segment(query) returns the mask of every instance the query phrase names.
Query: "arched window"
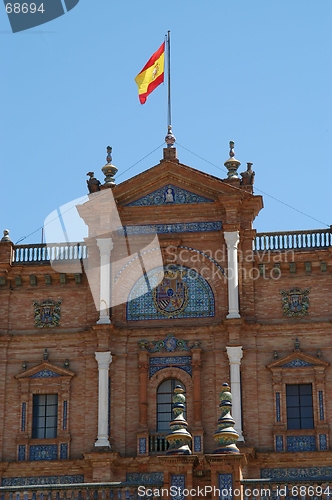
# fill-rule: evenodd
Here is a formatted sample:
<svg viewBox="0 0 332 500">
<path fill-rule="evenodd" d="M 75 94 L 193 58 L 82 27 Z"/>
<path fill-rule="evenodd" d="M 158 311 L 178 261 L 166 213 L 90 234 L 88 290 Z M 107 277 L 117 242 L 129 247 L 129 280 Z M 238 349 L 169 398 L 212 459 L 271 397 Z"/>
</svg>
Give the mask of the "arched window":
<svg viewBox="0 0 332 500">
<path fill-rule="evenodd" d="M 172 397 L 176 386 L 180 385 L 185 392 L 185 387 L 183 383 L 176 379 L 168 379 L 160 384 L 157 390 L 157 431 L 160 432 L 170 431 L 169 423 L 173 419 L 172 406 Z M 185 411 L 183 416 L 186 418 Z"/>
</svg>

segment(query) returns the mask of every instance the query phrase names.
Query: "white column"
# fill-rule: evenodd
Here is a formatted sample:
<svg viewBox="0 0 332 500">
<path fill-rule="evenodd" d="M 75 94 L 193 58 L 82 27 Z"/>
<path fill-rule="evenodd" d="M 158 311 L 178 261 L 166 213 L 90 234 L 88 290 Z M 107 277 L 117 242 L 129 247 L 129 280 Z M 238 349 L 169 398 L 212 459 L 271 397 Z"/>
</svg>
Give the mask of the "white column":
<svg viewBox="0 0 332 500">
<path fill-rule="evenodd" d="M 97 446 L 110 447 L 110 443 L 108 437 L 108 404 L 109 382 L 109 366 L 112 361 L 112 357 L 110 352 L 96 352 L 95 357 L 98 363 L 99 378 L 98 401 L 98 433 L 97 440 L 94 445 Z"/>
<path fill-rule="evenodd" d="M 236 318 L 240 318 L 239 310 L 238 287 L 238 254 L 237 249 L 239 241 L 239 231 L 233 231 L 231 232 L 224 232 L 224 237 L 227 245 L 228 265 L 227 277 L 228 279 L 228 312 L 227 319 Z"/>
<path fill-rule="evenodd" d="M 110 289 L 111 279 L 110 274 L 111 270 L 110 263 L 110 254 L 113 247 L 113 242 L 111 238 L 97 238 L 97 244 L 99 248 L 100 252 L 100 306 L 99 304 L 100 317 L 96 324 L 109 324 L 111 323 L 109 315 L 110 301 Z"/>
<path fill-rule="evenodd" d="M 238 441 L 244 441 L 242 430 L 242 419 L 241 396 L 241 388 L 240 369 L 241 359 L 243 355 L 242 346 L 238 346 L 234 347 L 226 347 L 230 365 L 230 382 L 232 397 L 232 415 L 235 421 L 235 429 L 238 433 L 239 437 Z"/>
</svg>

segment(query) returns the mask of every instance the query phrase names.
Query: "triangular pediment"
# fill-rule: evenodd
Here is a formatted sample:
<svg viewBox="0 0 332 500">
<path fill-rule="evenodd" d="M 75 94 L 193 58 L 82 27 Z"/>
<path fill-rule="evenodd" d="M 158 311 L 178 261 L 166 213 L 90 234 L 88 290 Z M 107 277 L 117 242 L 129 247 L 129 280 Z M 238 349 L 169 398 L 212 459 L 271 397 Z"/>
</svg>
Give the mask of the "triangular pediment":
<svg viewBox="0 0 332 500">
<path fill-rule="evenodd" d="M 58 367 L 47 361 L 45 361 L 15 376 L 17 379 L 32 378 L 30 379 L 39 378 L 54 378 L 66 376 L 67 377 L 74 377 L 75 373 L 65 368 Z"/>
<path fill-rule="evenodd" d="M 319 366 L 326 368 L 330 363 L 323 361 L 319 358 L 307 355 L 298 350 L 297 350 L 289 355 L 281 359 L 279 359 L 266 366 L 271 369 L 280 368 L 284 369 L 305 368 Z"/>
<path fill-rule="evenodd" d="M 180 163 L 170 161 L 162 160 L 161 163 L 115 186 L 113 190 L 113 194 L 118 204 L 124 207 L 139 207 L 153 205 L 178 205 L 184 203 L 194 204 L 199 203 L 209 203 L 216 202 L 227 205 L 229 199 L 253 202 L 257 207 L 257 213 L 262 207 L 261 196 L 254 196 L 247 191 L 237 188 L 225 181 L 217 177 Z M 169 200 L 174 199 L 172 202 L 166 200 L 167 190 L 169 188 L 174 190 L 169 193 Z"/>
</svg>

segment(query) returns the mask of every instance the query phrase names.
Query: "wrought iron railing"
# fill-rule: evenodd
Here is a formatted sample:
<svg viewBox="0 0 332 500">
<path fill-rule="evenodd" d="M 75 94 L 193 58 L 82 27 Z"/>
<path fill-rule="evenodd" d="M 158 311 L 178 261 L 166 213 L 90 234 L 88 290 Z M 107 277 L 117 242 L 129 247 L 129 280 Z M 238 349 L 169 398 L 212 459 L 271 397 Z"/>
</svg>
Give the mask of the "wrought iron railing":
<svg viewBox="0 0 332 500">
<path fill-rule="evenodd" d="M 58 244 L 48 245 L 44 244 L 26 245 L 15 245 L 13 252 L 13 263 L 29 263 L 46 262 L 52 260 L 60 261 L 64 260 L 87 259 L 87 246 L 83 243 L 64 243 L 62 244 Z"/>
<path fill-rule="evenodd" d="M 277 250 L 281 250 L 296 249 L 300 250 L 326 248 L 332 246 L 332 229 L 316 229 L 318 230 L 298 231 L 272 232 L 270 233 L 257 233 L 254 242 L 254 250 L 259 251 L 264 251 L 268 250 L 272 251 Z"/>
<path fill-rule="evenodd" d="M 16 486 L 4 486 L 0 487 L 0 496 L 1 500 L 107 500 L 136 500 L 144 498 L 144 492 L 148 490 L 156 492 L 156 490 L 162 488 L 163 484 L 159 483 L 139 484 L 135 484 L 124 482 L 107 482 L 103 483 L 87 483 L 65 484 L 32 485 Z"/>
</svg>

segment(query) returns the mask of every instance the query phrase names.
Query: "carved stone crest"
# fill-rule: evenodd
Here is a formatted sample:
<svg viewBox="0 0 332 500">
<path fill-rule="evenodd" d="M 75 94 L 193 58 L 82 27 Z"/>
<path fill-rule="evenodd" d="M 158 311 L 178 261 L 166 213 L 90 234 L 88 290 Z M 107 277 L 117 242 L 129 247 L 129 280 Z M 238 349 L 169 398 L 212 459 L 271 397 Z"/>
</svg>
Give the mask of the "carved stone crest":
<svg viewBox="0 0 332 500">
<path fill-rule="evenodd" d="M 36 302 L 33 302 L 34 312 L 34 316 L 35 324 L 38 328 L 42 328 L 47 327 L 51 328 L 59 325 L 60 321 L 61 311 L 60 309 L 61 301 L 56 302 L 52 300 L 48 299 L 40 303 Z"/>
<path fill-rule="evenodd" d="M 283 314 L 286 316 L 290 316 L 295 317 L 304 315 L 308 313 L 309 305 L 309 299 L 308 294 L 310 293 L 309 289 L 302 290 L 298 288 L 294 288 L 288 291 L 281 291 L 280 293 L 282 297 L 282 304 Z"/>
</svg>

